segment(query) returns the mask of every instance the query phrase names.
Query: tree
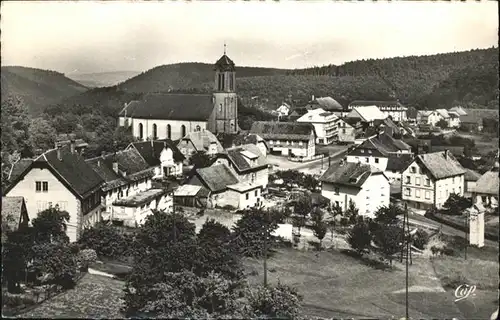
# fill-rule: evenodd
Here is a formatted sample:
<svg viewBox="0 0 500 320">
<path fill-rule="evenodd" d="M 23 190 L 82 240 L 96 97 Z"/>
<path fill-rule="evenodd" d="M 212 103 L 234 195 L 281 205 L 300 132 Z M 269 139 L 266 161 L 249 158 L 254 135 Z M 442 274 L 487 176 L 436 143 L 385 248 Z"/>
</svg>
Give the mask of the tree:
<svg viewBox="0 0 500 320">
<path fill-rule="evenodd" d="M 273 211 L 267 211 L 260 207 L 261 208 L 253 208 L 244 212 L 242 216 L 233 228 L 233 240 L 238 247 L 239 252 L 245 256 L 258 257 L 264 256 L 263 255 L 264 242 L 267 236 L 269 249 L 274 243 L 274 238 L 270 236 L 278 227 L 278 222 L 281 217 L 277 217 Z"/>
<path fill-rule="evenodd" d="M 48 283 L 59 285 L 66 289 L 72 288 L 75 283 L 77 265 L 75 257 L 70 248 L 67 244 L 60 242 L 46 242 L 33 245 L 33 259 L 31 268 L 36 274 L 41 276 L 41 278 L 46 279 Z"/>
<path fill-rule="evenodd" d="M 253 311 L 258 318 L 272 318 L 295 319 L 299 316 L 300 306 L 300 302 L 302 298 L 294 288 L 279 283 L 275 286 L 260 286 L 253 292 L 249 296 L 249 303 Z"/>
<path fill-rule="evenodd" d="M 32 155 L 32 151 L 28 143 L 28 131 L 29 123 L 28 112 L 22 100 L 18 97 L 13 97 L 11 96 L 1 102 L 1 146 L 2 152 L 12 153 L 12 152 L 16 151 L 20 152 L 23 157 L 28 157 Z"/>
<path fill-rule="evenodd" d="M 32 256 L 33 236 L 32 228 L 25 227 L 14 231 L 7 231 L 5 241 L 2 245 L 2 277 L 6 280 L 8 291 L 12 293 L 18 293 L 20 290 L 20 283 L 23 279 L 23 276 L 26 270 L 27 262 L 30 261 Z M 4 225 L 2 225 L 2 234 L 4 231 Z"/>
<path fill-rule="evenodd" d="M 212 271 L 220 274 L 230 279 L 238 280 L 243 277 L 243 271 L 239 254 L 238 255 L 236 244 L 232 241 L 232 237 L 229 229 L 220 223 L 212 219 L 207 220 L 203 225 L 198 235 L 198 242 L 200 249 L 200 262 L 201 274 L 207 274 Z"/>
<path fill-rule="evenodd" d="M 33 219 L 32 223 L 34 231 L 35 236 L 35 240 L 37 243 L 56 242 L 69 243 L 69 238 L 66 234 L 67 224 L 65 223 L 69 222 L 70 217 L 68 212 L 60 210 L 58 206 L 53 206 L 43 211 L 39 212 L 37 218 Z"/>
<path fill-rule="evenodd" d="M 327 226 L 331 233 L 331 240 L 333 243 L 334 233 L 338 217 L 343 215 L 343 211 L 341 206 L 338 204 L 334 204 L 330 206 L 329 206 L 328 210 L 329 214 L 327 221 Z"/>
<path fill-rule="evenodd" d="M 29 125 L 28 131 L 29 139 L 29 144 L 32 150 L 40 149 L 44 151 L 54 148 L 55 143 L 57 134 L 56 131 L 49 121 L 42 118 L 38 118 L 36 119 L 32 119 Z"/>
<path fill-rule="evenodd" d="M 380 227 L 375 230 L 374 241 L 382 253 L 385 258 L 390 261 L 391 268 L 392 264 L 393 255 L 401 250 L 401 247 L 403 243 L 403 232 L 402 228 L 398 226 L 393 225 L 379 226 Z"/>
<path fill-rule="evenodd" d="M 192 155 L 190 159 L 190 164 L 194 166 L 196 168 L 203 168 L 208 167 L 211 165 L 212 159 L 210 155 L 203 151 L 198 151 Z"/>
<path fill-rule="evenodd" d="M 351 200 L 350 198 L 348 207 L 345 213 L 345 215 L 348 219 L 350 224 L 352 224 L 356 223 L 359 212 L 359 210 L 352 199 Z"/>
<path fill-rule="evenodd" d="M 308 215 L 310 214 L 313 208 L 311 198 L 304 195 L 302 196 L 294 202 L 294 212 L 292 216 L 293 225 L 298 228 L 298 233 L 300 236 L 301 228 L 306 225 Z"/>
<path fill-rule="evenodd" d="M 324 219 L 324 212 L 319 208 L 315 208 L 311 213 L 311 219 L 313 223 L 312 227 L 313 229 L 314 234 L 320 241 L 319 246 L 320 250 L 321 248 L 322 241 L 326 234 L 327 230 L 327 225 Z"/>
<path fill-rule="evenodd" d="M 457 194 L 453 193 L 452 193 L 446 201 L 443 206 L 445 209 L 447 214 L 452 215 L 460 215 L 467 208 L 471 207 L 472 203 L 472 201 L 471 200 Z"/>
<path fill-rule="evenodd" d="M 114 226 L 102 222 L 90 228 L 85 228 L 83 231 L 78 243 L 82 249 L 93 249 L 99 257 L 115 258 L 120 256 L 127 255 L 133 248 L 134 244 L 131 238 L 118 231 L 118 229 Z"/>
<path fill-rule="evenodd" d="M 447 120 L 441 119 L 436 123 L 436 126 L 440 127 L 442 129 L 446 129 L 448 127 L 448 123 L 445 121 Z"/>
<path fill-rule="evenodd" d="M 369 249 L 371 245 L 372 237 L 369 227 L 367 223 L 363 221 L 358 221 L 351 230 L 348 235 L 347 240 L 352 249 L 356 251 L 360 255 L 362 255 L 366 249 Z"/>
<path fill-rule="evenodd" d="M 398 216 L 400 216 L 404 215 L 404 210 L 399 206 L 393 203 L 390 203 L 389 206 L 385 206 L 381 207 L 375 212 L 375 217 L 376 215 L 375 221 L 384 224 L 395 224 L 399 222 Z"/>
</svg>

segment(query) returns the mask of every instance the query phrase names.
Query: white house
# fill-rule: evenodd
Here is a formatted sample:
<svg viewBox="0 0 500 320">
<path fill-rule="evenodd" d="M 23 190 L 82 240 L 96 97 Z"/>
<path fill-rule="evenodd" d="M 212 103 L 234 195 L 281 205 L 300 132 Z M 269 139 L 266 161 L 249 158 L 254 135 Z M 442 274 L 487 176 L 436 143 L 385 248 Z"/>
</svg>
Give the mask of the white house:
<svg viewBox="0 0 500 320">
<path fill-rule="evenodd" d="M 356 107 L 375 106 L 387 117 L 391 117 L 394 121 L 398 122 L 407 120 L 407 110 L 409 109 L 402 105 L 398 100 L 394 101 L 365 101 L 357 100 L 352 102 L 348 105 L 348 109 L 351 110 Z"/>
<path fill-rule="evenodd" d="M 459 115 L 459 116 L 463 116 L 467 115 L 467 112 L 460 106 L 456 106 L 451 108 L 447 111 L 449 112 L 453 112 Z"/>
<path fill-rule="evenodd" d="M 103 220 L 108 220 L 112 218 L 114 210 L 113 203 L 118 200 L 125 198 L 144 192 L 152 187 L 152 178 L 155 172 L 142 157 L 136 149 L 133 148 L 85 160 L 88 165 L 103 179 L 105 183 L 102 187 L 102 197 L 101 202 L 104 208 L 102 214 Z"/>
<path fill-rule="evenodd" d="M 436 125 L 443 117 L 437 112 L 432 110 L 428 111 L 429 110 L 419 110 L 417 114 L 417 123 L 422 124 L 427 124 L 432 126 L 436 126 Z"/>
<path fill-rule="evenodd" d="M 164 139 L 162 140 L 153 140 L 142 142 L 135 142 L 130 144 L 126 149 L 129 150 L 135 149 L 148 165 L 150 168 L 154 168 L 154 172 L 153 179 L 182 175 L 183 171 L 183 162 L 185 158 L 175 144 L 175 143 L 168 139 Z"/>
<path fill-rule="evenodd" d="M 356 133 L 356 129 L 350 124 L 343 119 L 339 119 L 338 124 L 339 125 L 338 132 L 338 143 L 345 143 L 343 144 L 350 143 L 354 143 L 355 141 Z"/>
<path fill-rule="evenodd" d="M 499 169 L 498 158 L 493 168 L 482 175 L 478 180 L 474 189 L 473 194 L 473 202 L 477 204 L 481 204 L 486 207 L 498 206 L 499 190 Z"/>
<path fill-rule="evenodd" d="M 260 152 L 259 147 L 253 144 L 249 144 L 227 149 L 222 153 L 217 156 L 217 160 L 211 165 L 214 166 L 224 164 L 226 165 L 231 169 L 238 179 L 239 182 L 248 182 L 252 184 L 261 185 L 263 190 L 267 188 L 269 172 L 269 164 L 265 156 Z"/>
<path fill-rule="evenodd" d="M 446 120 L 448 121 L 447 123 L 449 128 L 456 128 L 460 127 L 461 123 L 460 116 L 458 113 L 459 112 L 452 111 L 448 111 L 449 118 Z"/>
<path fill-rule="evenodd" d="M 23 165 L 29 163 L 12 180 L 4 191 L 4 196 L 15 197 L 24 197 L 30 221 L 37 217 L 38 213 L 52 206 L 58 205 L 60 209 L 68 212 L 70 216 L 66 232 L 71 242 L 77 241 L 81 234 L 83 227 L 93 225 L 101 220 L 101 188 L 104 182 L 102 178 L 92 169 L 77 152 L 73 143 L 64 146 L 49 150 L 32 161 L 23 161 Z"/>
<path fill-rule="evenodd" d="M 359 215 L 375 218 L 374 214 L 380 207 L 389 205 L 390 199 L 390 186 L 389 181 L 383 172 L 372 166 L 359 163 L 343 163 L 339 166 L 331 167 L 321 176 L 322 188 L 321 194 L 330 200 L 332 204 L 339 205 L 344 211 L 348 209 L 350 201 L 353 201 L 356 206 L 359 210 Z"/>
<path fill-rule="evenodd" d="M 175 140 L 182 138 L 189 132 L 207 130 L 216 133 L 222 132 L 229 133 L 235 133 L 239 131 L 238 124 L 238 111 L 236 87 L 235 63 L 224 54 L 215 64 L 214 85 L 212 94 L 181 94 L 175 93 L 149 94 L 139 101 L 133 101 L 125 105 L 119 114 L 119 126 L 131 126 L 133 135 L 141 140 L 165 138 Z"/>
<path fill-rule="evenodd" d="M 245 132 L 241 132 L 237 134 L 222 134 L 217 137 L 221 144 L 224 149 L 234 148 L 235 147 L 250 144 L 252 144 L 258 147 L 261 154 L 267 157 L 269 150 L 267 143 L 263 138 L 256 134 L 249 134 Z"/>
<path fill-rule="evenodd" d="M 401 174 L 401 162 L 405 162 L 411 160 L 411 147 L 401 140 L 393 138 L 390 134 L 382 133 L 367 139 L 347 154 L 346 159 L 348 163 L 361 163 L 373 166 L 386 173 L 391 181 L 398 178 Z"/>
<path fill-rule="evenodd" d="M 114 221 L 122 221 L 124 226 L 134 227 L 141 226 L 147 217 L 152 214 L 152 210 L 160 210 L 168 212 L 172 212 L 173 208 L 173 195 L 162 189 L 149 189 L 149 190 L 129 196 L 129 197 L 118 199 L 113 202 L 113 210 L 111 219 Z"/>
<path fill-rule="evenodd" d="M 307 123 L 311 123 L 314 127 L 316 135 L 316 143 L 326 145 L 338 140 L 338 135 L 340 120 L 336 115 L 331 112 L 328 112 L 320 108 L 311 110 L 307 113 L 296 120 L 298 122 Z"/>
<path fill-rule="evenodd" d="M 207 154 L 213 156 L 223 151 L 224 149 L 219 141 L 216 136 L 209 131 L 206 130 L 202 131 L 190 132 L 183 137 L 182 138 L 177 145 L 177 147 L 185 158 L 187 163 L 194 153 L 198 152 L 202 152 Z"/>
<path fill-rule="evenodd" d="M 306 159 L 311 158 L 315 155 L 315 136 L 314 125 L 307 123 L 287 122 L 257 121 L 252 124 L 250 132 L 258 135 L 264 139 L 269 147 L 270 153 L 278 153 L 284 156 L 290 156 L 301 157 Z"/>
<path fill-rule="evenodd" d="M 371 106 L 353 107 L 351 111 L 346 115 L 346 118 L 357 119 L 361 122 L 368 125 L 373 125 L 376 120 L 383 120 L 388 117 L 382 112 L 374 105 Z"/>
<path fill-rule="evenodd" d="M 209 191 L 206 202 L 209 208 L 223 208 L 228 206 L 237 209 L 244 209 L 258 205 L 261 201 L 262 185 L 259 183 L 248 181 L 244 182 L 240 182 L 234 171 L 229 168 L 226 164 L 219 164 L 209 167 L 196 169 L 195 174 L 188 180 L 187 185 L 197 186 L 201 186 L 205 188 Z"/>
<path fill-rule="evenodd" d="M 402 198 L 408 205 L 417 209 L 427 209 L 433 207 L 440 209 L 452 193 L 463 196 L 465 184 L 464 179 L 465 170 L 449 151 L 419 154 L 403 172 L 402 177 Z"/>
<path fill-rule="evenodd" d="M 286 104 L 288 103 L 283 102 L 276 110 L 276 112 L 280 117 L 287 116 L 288 116 L 291 109 L 290 105 Z"/>
</svg>

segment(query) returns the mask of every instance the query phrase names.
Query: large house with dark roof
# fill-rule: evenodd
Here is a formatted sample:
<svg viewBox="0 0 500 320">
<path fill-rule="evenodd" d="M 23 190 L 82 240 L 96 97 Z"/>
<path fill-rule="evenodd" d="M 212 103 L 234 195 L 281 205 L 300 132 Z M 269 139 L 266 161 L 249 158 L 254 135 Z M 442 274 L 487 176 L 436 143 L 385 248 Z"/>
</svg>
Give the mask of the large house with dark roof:
<svg viewBox="0 0 500 320">
<path fill-rule="evenodd" d="M 359 163 L 368 164 L 373 166 L 384 172 L 391 182 L 396 181 L 401 179 L 402 170 L 406 169 L 406 167 L 413 159 L 413 155 L 411 152 L 411 147 L 401 140 L 393 138 L 392 136 L 386 133 L 378 134 L 366 140 L 347 154 L 346 159 L 348 163 Z"/>
<path fill-rule="evenodd" d="M 367 101 L 357 100 L 351 102 L 348 106 L 348 110 L 352 110 L 357 107 L 375 106 L 387 117 L 391 117 L 394 121 L 398 122 L 407 120 L 407 110 L 409 110 L 398 101 Z"/>
<path fill-rule="evenodd" d="M 444 151 L 417 155 L 414 159 L 403 172 L 402 177 L 402 200 L 412 207 L 418 209 L 428 209 L 432 207 L 441 208 L 452 193 L 464 196 L 465 184 L 464 180 L 465 170 L 449 151 Z"/>
<path fill-rule="evenodd" d="M 138 154 L 142 157 L 149 167 L 153 168 L 153 178 L 156 179 L 182 175 L 183 171 L 183 161 L 185 160 L 185 156 L 181 152 L 177 146 L 176 143 L 168 139 L 164 139 L 160 140 L 153 140 L 141 142 L 135 142 L 128 145 L 126 150 L 136 150 Z"/>
<path fill-rule="evenodd" d="M 215 71 L 214 92 L 210 94 L 184 94 L 174 93 L 152 94 L 146 95 L 141 101 L 133 101 L 125 105 L 119 114 L 119 125 L 132 127 L 133 135 L 141 140 L 165 138 L 173 140 L 181 139 L 189 132 L 207 130 L 216 134 L 220 132 L 233 133 L 238 132 L 238 115 L 235 66 L 234 62 L 225 54 L 215 63 Z"/>
<path fill-rule="evenodd" d="M 209 131 L 196 131 L 194 132 L 190 132 L 186 135 L 178 142 L 177 147 L 184 156 L 185 158 L 185 163 L 188 164 L 190 159 L 192 155 L 198 152 L 204 153 L 210 156 L 214 156 L 218 153 L 223 152 L 224 149 L 219 141 L 215 135 Z"/>
<path fill-rule="evenodd" d="M 345 212 L 348 208 L 351 200 L 359 210 L 359 214 L 365 216 L 373 218 L 377 209 L 383 206 L 388 206 L 390 201 L 390 186 L 389 181 L 384 172 L 370 165 L 358 163 L 349 163 L 341 162 L 339 166 L 331 166 L 320 178 L 322 191 L 321 194 L 330 200 L 332 204 L 339 205 Z"/>
<path fill-rule="evenodd" d="M 303 158 L 312 158 L 315 154 L 315 141 L 316 135 L 313 125 L 309 123 L 287 122 L 257 121 L 252 124 L 250 132 L 258 135 L 266 141 L 271 153 L 278 153 L 284 156 L 289 156 Z"/>
<path fill-rule="evenodd" d="M 102 208 L 101 202 L 103 179 L 93 169 L 76 151 L 73 145 L 58 146 L 44 153 L 32 161 L 11 180 L 4 193 L 7 197 L 24 197 L 30 221 L 36 218 L 38 213 L 52 206 L 58 205 L 60 209 L 68 212 L 70 216 L 66 231 L 70 241 L 78 241 L 83 227 L 92 225 L 100 221 Z"/>
</svg>

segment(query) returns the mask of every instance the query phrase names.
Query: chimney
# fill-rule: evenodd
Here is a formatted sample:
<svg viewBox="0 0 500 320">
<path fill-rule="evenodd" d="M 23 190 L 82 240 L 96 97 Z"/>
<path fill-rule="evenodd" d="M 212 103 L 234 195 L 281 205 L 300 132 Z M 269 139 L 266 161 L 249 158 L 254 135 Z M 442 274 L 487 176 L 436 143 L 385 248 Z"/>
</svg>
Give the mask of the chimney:
<svg viewBox="0 0 500 320">
<path fill-rule="evenodd" d="M 58 160 L 62 161 L 61 148 L 59 143 L 56 143 L 56 148 L 57 156 Z"/>
<path fill-rule="evenodd" d="M 119 173 L 118 166 L 118 162 L 115 161 L 117 160 L 114 160 L 113 165 L 113 171 L 118 174 Z"/>
<path fill-rule="evenodd" d="M 444 154 L 445 159 L 448 160 L 449 153 L 448 149 L 445 149 Z"/>
<path fill-rule="evenodd" d="M 70 150 L 73 155 L 75 152 L 75 139 L 71 139 L 70 142 Z"/>
<path fill-rule="evenodd" d="M 312 94 L 311 101 L 314 101 L 315 100 L 315 96 L 313 95 Z"/>
<path fill-rule="evenodd" d="M 163 144 L 165 149 L 167 148 L 167 144 L 165 140 Z"/>
</svg>

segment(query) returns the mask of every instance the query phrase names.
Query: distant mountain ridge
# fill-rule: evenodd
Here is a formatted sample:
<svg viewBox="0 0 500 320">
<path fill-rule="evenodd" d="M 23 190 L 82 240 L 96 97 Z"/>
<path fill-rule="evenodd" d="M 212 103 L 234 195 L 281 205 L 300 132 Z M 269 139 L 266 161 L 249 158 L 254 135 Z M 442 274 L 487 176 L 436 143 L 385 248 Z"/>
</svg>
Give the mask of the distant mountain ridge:
<svg viewBox="0 0 500 320">
<path fill-rule="evenodd" d="M 60 100 L 86 91 L 88 88 L 64 76 L 64 74 L 54 71 L 16 66 L 3 66 L 1 69 L 1 96 L 2 102 L 10 96 L 16 96 L 21 98 L 29 111 L 31 115 L 38 115 L 42 113 L 45 106 L 59 102 Z"/>
<path fill-rule="evenodd" d="M 141 73 L 140 71 L 115 71 L 111 72 L 106 72 L 84 73 L 71 73 L 67 75 L 67 77 L 86 86 L 90 88 L 103 87 L 107 87 L 116 85 L 127 80 L 127 79 L 135 77 Z"/>
</svg>

